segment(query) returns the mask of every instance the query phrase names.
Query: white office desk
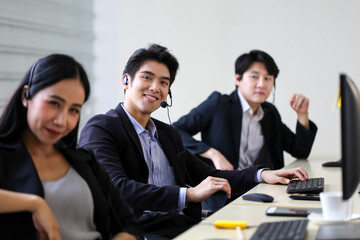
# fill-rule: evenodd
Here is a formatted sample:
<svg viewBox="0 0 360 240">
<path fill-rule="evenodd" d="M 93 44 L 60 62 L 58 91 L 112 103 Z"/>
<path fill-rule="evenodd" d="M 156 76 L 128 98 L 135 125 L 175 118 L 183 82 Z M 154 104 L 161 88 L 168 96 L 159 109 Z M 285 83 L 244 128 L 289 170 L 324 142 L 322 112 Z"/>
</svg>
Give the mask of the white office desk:
<svg viewBox="0 0 360 240">
<path fill-rule="evenodd" d="M 286 166 L 286 168 L 295 168 L 300 166 L 304 169 L 309 173 L 309 177 L 325 177 L 325 184 L 324 191 L 342 191 L 342 179 L 341 168 L 337 167 L 327 168 L 322 167 L 321 165 L 324 161 L 317 159 L 313 160 L 297 160 Z M 246 193 L 265 193 L 270 195 L 274 197 L 274 201 L 270 204 L 278 206 L 292 206 L 315 207 L 321 207 L 320 201 L 296 200 L 289 198 L 287 192 L 286 194 L 287 185 L 275 184 L 277 185 L 263 184 L 259 184 Z M 240 197 L 229 204 L 258 204 L 257 202 L 249 201 L 244 200 Z"/>
<path fill-rule="evenodd" d="M 254 193 L 256 192 L 269 194 L 274 197 L 274 201 L 270 203 L 262 203 L 244 200 L 240 197 L 218 211 L 203 221 L 177 237 L 176 240 L 194 239 L 199 240 L 228 240 L 239 240 L 235 230 L 231 229 L 218 229 L 214 227 L 215 220 L 242 220 L 247 221 L 248 226 L 254 226 L 242 231 L 246 239 L 250 239 L 255 231 L 257 226 L 263 222 L 302 219 L 298 217 L 284 217 L 266 216 L 265 211 L 270 206 L 305 207 L 321 208 L 320 201 L 296 200 L 290 199 L 286 191 L 287 186 L 283 185 L 259 184 L 248 192 Z M 313 160 L 297 160 L 286 166 L 286 168 L 291 168 L 301 166 L 309 173 L 310 177 L 325 177 L 325 187 L 324 191 L 341 191 L 342 187 L 342 181 L 341 168 L 325 168 L 320 165 L 326 160 L 315 159 Z M 319 225 L 311 221 L 308 224 L 306 239 L 315 239 Z M 353 212 L 360 213 L 360 195 L 356 192 L 353 197 L 354 208 Z"/>
</svg>

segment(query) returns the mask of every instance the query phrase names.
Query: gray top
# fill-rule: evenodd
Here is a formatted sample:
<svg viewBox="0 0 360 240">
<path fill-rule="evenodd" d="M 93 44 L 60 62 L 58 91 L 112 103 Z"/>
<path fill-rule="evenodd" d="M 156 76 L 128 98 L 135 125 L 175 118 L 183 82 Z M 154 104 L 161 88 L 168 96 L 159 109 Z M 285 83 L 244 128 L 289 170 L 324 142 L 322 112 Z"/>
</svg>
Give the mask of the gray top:
<svg viewBox="0 0 360 240">
<path fill-rule="evenodd" d="M 264 112 L 260 104 L 255 114 L 253 112 L 250 106 L 243 96 L 238 92 L 238 93 L 242 107 L 243 113 L 241 131 L 241 139 L 239 155 L 239 165 L 238 169 L 241 170 L 253 166 L 264 144 L 264 138 L 260 122 L 264 116 Z"/>
<path fill-rule="evenodd" d="M 101 239 L 100 233 L 96 231 L 96 228 L 93 220 L 94 208 L 93 200 L 91 192 L 86 182 L 71 166 L 66 175 L 55 181 L 42 181 L 43 187 L 44 187 L 45 199 L 54 214 L 56 219 L 60 225 L 61 229 L 61 235 L 62 239 L 83 240 L 88 240 Z"/>
</svg>

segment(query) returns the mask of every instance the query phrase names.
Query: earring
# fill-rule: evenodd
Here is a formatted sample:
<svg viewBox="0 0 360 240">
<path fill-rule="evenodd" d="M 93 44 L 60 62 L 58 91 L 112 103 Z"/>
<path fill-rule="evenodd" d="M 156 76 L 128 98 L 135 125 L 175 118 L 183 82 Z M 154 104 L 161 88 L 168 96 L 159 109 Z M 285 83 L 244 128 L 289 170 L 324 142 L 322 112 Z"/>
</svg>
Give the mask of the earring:
<svg viewBox="0 0 360 240">
<path fill-rule="evenodd" d="M 27 101 L 23 101 L 23 105 L 26 109 L 27 107 Z"/>
</svg>

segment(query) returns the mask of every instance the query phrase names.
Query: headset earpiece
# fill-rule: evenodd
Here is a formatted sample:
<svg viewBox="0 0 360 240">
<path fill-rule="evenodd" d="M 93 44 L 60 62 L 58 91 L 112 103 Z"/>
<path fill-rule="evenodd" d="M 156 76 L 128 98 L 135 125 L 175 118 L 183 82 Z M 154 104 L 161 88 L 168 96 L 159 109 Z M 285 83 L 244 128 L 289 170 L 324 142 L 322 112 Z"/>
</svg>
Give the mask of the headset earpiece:
<svg viewBox="0 0 360 240">
<path fill-rule="evenodd" d="M 28 99 L 31 97 L 30 91 L 30 87 L 32 82 L 32 79 L 34 74 L 35 68 L 37 65 L 39 61 L 38 59 L 33 65 L 31 69 L 30 76 L 29 74 L 28 88 L 25 94 L 25 98 Z"/>
<path fill-rule="evenodd" d="M 128 83 L 128 79 L 126 74 L 124 80 L 124 85 L 127 85 Z"/>
<path fill-rule="evenodd" d="M 28 99 L 30 98 L 29 87 L 25 93 L 25 99 L 29 100 Z"/>
</svg>

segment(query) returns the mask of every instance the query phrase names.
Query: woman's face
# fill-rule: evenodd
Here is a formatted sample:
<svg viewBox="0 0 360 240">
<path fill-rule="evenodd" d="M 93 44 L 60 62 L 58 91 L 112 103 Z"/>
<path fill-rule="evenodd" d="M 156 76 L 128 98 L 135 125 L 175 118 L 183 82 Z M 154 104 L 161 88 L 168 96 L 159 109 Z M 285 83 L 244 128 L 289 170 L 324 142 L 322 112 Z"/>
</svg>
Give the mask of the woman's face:
<svg viewBox="0 0 360 240">
<path fill-rule="evenodd" d="M 71 132 L 76 126 L 78 122 L 82 105 L 85 99 L 85 90 L 79 78 L 68 78 L 60 81 L 55 84 L 41 90 L 36 93 L 31 99 L 27 100 L 23 97 L 22 101 L 27 103 L 27 118 L 29 134 L 25 134 L 26 137 L 35 137 L 34 140 L 39 142 L 40 144 L 51 145 Z M 28 86 L 25 86 L 23 90 L 25 92 Z"/>
</svg>

